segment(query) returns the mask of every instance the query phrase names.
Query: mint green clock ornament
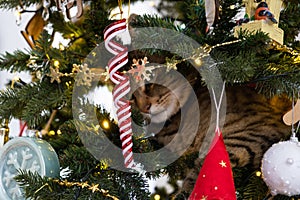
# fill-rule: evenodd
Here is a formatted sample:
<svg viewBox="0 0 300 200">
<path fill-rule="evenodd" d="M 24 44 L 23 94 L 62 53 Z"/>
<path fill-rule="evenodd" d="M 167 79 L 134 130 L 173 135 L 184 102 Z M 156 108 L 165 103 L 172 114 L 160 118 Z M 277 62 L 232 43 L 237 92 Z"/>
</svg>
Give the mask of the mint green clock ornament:
<svg viewBox="0 0 300 200">
<path fill-rule="evenodd" d="M 44 140 L 38 138 L 24 137 L 17 137 L 8 141 L 0 150 L 0 194 L 1 200 L 25 200 L 22 190 L 14 179 L 17 174 L 19 169 L 24 170 L 29 170 L 32 172 L 36 172 L 42 176 L 53 177 L 59 177 L 60 171 L 60 167 L 58 157 L 54 149 L 49 143 Z"/>
</svg>

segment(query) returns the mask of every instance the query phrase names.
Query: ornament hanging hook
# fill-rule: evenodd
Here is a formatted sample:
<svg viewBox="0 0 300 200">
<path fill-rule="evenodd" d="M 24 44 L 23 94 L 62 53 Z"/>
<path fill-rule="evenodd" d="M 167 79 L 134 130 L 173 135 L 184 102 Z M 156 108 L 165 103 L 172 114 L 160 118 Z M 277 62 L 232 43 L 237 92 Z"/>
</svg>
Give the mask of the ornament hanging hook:
<svg viewBox="0 0 300 200">
<path fill-rule="evenodd" d="M 292 138 L 295 137 L 294 128 L 294 89 L 292 92 Z"/>
<path fill-rule="evenodd" d="M 217 115 L 216 116 L 216 130 L 220 129 L 219 128 L 220 114 L 220 109 L 222 101 L 224 95 L 225 87 L 225 81 L 224 81 L 222 86 L 222 90 L 220 95 L 219 102 L 217 102 L 217 101 L 215 93 L 214 88 L 212 88 L 212 92 L 214 103 L 216 110 L 217 114 L 216 112 Z M 218 132 L 220 133 L 219 130 Z"/>
<path fill-rule="evenodd" d="M 296 136 L 296 132 L 298 132 L 300 124 L 300 122 L 299 122 L 296 130 L 295 132 L 294 123 L 294 119 L 295 105 L 294 106 L 295 101 L 295 97 L 294 90 L 292 92 L 292 120 L 291 118 L 292 124 L 292 134 L 290 140 L 293 141 L 298 142 L 298 138 Z M 299 97 L 299 93 L 298 91 L 298 95 Z"/>
<path fill-rule="evenodd" d="M 295 134 L 298 133 L 300 126 L 300 121 L 299 121 L 296 129 Z M 300 95 L 300 91 L 298 91 L 298 96 L 297 96 L 299 100 Z"/>
<path fill-rule="evenodd" d="M 129 19 L 130 13 L 130 0 L 128 2 L 128 14 L 127 15 Z M 127 23 L 128 23 L 128 22 L 127 21 Z"/>
<path fill-rule="evenodd" d="M 118 5 L 120 12 L 121 20 L 122 18 L 123 11 L 122 4 L 122 0 L 118 0 Z"/>
</svg>

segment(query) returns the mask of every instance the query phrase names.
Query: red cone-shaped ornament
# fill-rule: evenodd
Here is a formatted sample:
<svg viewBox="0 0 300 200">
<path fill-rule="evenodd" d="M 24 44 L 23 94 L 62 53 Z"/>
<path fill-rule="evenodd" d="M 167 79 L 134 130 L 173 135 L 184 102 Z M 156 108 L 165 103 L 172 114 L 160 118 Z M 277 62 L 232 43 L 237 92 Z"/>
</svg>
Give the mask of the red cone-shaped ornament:
<svg viewBox="0 0 300 200">
<path fill-rule="evenodd" d="M 235 188 L 230 163 L 229 157 L 224 143 L 221 131 L 217 128 L 216 134 L 212 143 L 209 151 L 205 159 L 197 180 L 193 190 L 188 200 L 236 200 Z"/>
</svg>

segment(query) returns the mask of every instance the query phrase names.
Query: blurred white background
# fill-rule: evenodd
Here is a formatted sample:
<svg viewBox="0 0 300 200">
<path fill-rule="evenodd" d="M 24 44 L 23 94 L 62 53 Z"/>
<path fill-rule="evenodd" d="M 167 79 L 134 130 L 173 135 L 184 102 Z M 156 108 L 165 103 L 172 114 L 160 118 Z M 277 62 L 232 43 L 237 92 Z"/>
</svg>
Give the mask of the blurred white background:
<svg viewBox="0 0 300 200">
<path fill-rule="evenodd" d="M 21 49 L 30 49 L 29 45 L 28 45 L 23 37 L 20 32 L 21 30 L 25 30 L 25 27 L 30 18 L 34 14 L 30 13 L 30 14 L 25 13 L 22 17 L 20 26 L 16 21 L 17 18 L 12 10 L 0 10 L 0 54 L 4 54 L 6 51 L 11 53 L 16 50 Z M 4 89 L 6 84 L 13 78 L 17 76 L 22 78 L 25 82 L 29 82 L 32 78 L 26 73 L 9 73 L 6 71 L 0 71 L 0 89 Z M 11 130 L 10 132 L 10 136 L 14 136 L 19 134 L 19 120 L 12 120 L 9 126 Z"/>
</svg>

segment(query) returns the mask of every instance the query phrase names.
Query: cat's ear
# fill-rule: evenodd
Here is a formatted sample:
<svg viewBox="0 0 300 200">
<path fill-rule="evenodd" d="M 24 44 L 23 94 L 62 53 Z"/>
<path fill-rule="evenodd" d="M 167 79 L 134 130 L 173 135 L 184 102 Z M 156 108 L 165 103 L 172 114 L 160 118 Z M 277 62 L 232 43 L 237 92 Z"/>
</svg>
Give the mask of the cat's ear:
<svg viewBox="0 0 300 200">
<path fill-rule="evenodd" d="M 133 14 L 130 15 L 128 19 L 128 29 L 130 37 L 132 38 L 136 35 L 133 34 L 135 34 L 134 32 L 134 28 L 133 26 L 135 22 L 138 15 L 133 13 Z"/>
<path fill-rule="evenodd" d="M 130 97 L 131 95 L 130 101 L 133 101 L 130 103 L 135 103 L 137 98 L 141 98 L 141 97 L 145 96 L 145 85 L 143 84 L 141 85 L 135 85 L 131 87 Z"/>
<path fill-rule="evenodd" d="M 146 89 L 146 85 L 144 84 L 140 85 L 137 89 L 137 92 L 140 93 L 145 93 Z"/>
</svg>

